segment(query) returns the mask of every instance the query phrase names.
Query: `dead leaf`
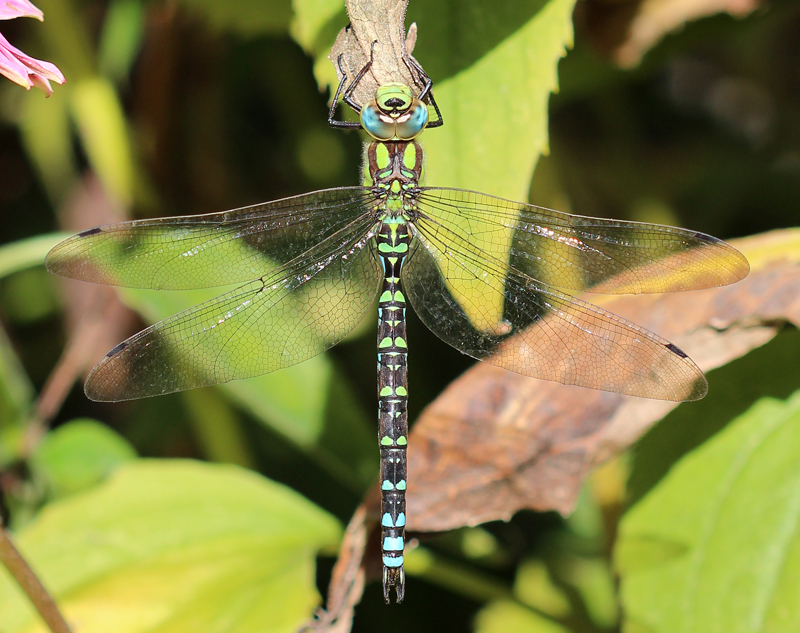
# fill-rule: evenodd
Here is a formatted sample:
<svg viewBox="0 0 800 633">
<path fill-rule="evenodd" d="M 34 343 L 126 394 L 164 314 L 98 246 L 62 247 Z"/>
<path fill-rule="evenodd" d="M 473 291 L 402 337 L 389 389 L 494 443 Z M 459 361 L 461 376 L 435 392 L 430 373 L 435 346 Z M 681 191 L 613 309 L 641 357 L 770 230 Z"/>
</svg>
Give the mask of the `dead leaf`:
<svg viewBox="0 0 800 633">
<path fill-rule="evenodd" d="M 356 511 L 347 527 L 340 549 L 339 556 L 332 574 L 327 603 L 327 610 L 319 609 L 314 619 L 303 626 L 299 631 L 315 631 L 325 633 L 345 633 L 351 630 L 355 605 L 359 602 L 363 592 L 365 577 L 363 563 L 368 537 L 367 518 L 368 512 L 363 503 Z"/>
<path fill-rule="evenodd" d="M 595 46 L 613 59 L 619 65 L 626 68 L 636 66 L 645 54 L 666 35 L 681 28 L 685 23 L 719 13 L 726 12 L 736 17 L 743 17 L 759 6 L 761 0 L 591 0 L 577 4 L 576 23 L 584 31 Z"/>
<path fill-rule="evenodd" d="M 408 0 L 347 0 L 347 8 L 351 23 L 340 31 L 328 57 L 335 66 L 339 81 L 346 77 L 346 86 L 350 86 L 356 76 L 365 66 L 372 55 L 373 63 L 369 70 L 360 80 L 354 89 L 353 100 L 361 106 L 375 98 L 377 88 L 385 83 L 398 82 L 421 89 L 420 81 L 410 69 L 410 62 L 417 35 L 416 24 L 412 24 L 406 36 L 404 28 Z"/>
<path fill-rule="evenodd" d="M 583 482 L 590 470 L 621 452 L 678 404 L 670 402 L 648 400 L 534 380 L 485 364 L 478 364 L 453 383 L 424 412 L 412 429 L 409 444 L 409 479 L 408 510 L 410 531 L 441 531 L 510 517 L 520 509 L 556 510 L 566 515 L 573 509 Z M 786 321 L 800 326 L 800 229 L 760 235 L 734 243 L 750 260 L 754 268 L 748 278 L 734 285 L 711 290 L 671 294 L 588 299 L 671 340 L 690 355 L 704 371 L 719 367 L 769 341 Z"/>
</svg>

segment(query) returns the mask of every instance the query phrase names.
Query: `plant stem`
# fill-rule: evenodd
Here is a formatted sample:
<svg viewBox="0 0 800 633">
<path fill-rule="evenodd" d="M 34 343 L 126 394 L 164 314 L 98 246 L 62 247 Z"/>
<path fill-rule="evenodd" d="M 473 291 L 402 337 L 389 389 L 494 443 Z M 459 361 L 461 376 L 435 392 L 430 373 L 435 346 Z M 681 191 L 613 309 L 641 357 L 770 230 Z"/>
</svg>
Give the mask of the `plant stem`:
<svg viewBox="0 0 800 633">
<path fill-rule="evenodd" d="M 13 544 L 8 533 L 0 521 L 0 562 L 6 567 L 18 584 L 26 594 L 52 633 L 71 633 L 70 629 L 52 598 L 34 572 Z"/>
</svg>

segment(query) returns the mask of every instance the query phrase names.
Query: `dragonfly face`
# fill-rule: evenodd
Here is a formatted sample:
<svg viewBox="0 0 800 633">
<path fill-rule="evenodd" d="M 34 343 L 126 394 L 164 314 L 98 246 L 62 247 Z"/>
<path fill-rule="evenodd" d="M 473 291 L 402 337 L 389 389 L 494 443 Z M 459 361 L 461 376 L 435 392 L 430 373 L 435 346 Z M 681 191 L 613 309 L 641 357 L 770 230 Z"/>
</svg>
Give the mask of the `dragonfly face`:
<svg viewBox="0 0 800 633">
<path fill-rule="evenodd" d="M 389 83 L 379 87 L 376 94 L 376 98 L 368 103 L 361 110 L 360 115 L 362 128 L 375 139 L 381 141 L 397 140 L 402 141 L 409 141 L 420 135 L 428 123 L 428 110 L 426 105 L 418 99 L 412 97 L 410 89 L 406 85 L 399 83 Z"/>
</svg>

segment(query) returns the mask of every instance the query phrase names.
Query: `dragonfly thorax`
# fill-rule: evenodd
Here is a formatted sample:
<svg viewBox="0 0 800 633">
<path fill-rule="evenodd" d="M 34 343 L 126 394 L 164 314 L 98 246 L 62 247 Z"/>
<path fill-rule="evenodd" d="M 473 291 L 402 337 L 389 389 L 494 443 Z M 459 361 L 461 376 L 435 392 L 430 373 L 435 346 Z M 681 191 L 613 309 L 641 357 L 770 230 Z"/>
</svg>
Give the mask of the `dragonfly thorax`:
<svg viewBox="0 0 800 633">
<path fill-rule="evenodd" d="M 416 194 L 422 174 L 423 153 L 421 147 L 415 142 L 388 142 L 374 141 L 367 146 L 365 159 L 365 185 L 375 189 L 377 198 L 381 201 L 382 210 L 390 215 L 406 215 L 414 209 Z"/>
<path fill-rule="evenodd" d="M 412 97 L 410 89 L 403 83 L 388 83 L 379 87 L 376 93 L 376 98 L 365 105 L 360 112 L 361 124 L 363 128 L 369 135 L 378 140 L 385 141 L 395 140 L 406 141 L 412 140 L 421 134 L 428 122 L 428 110 L 426 105 L 418 99 Z"/>
</svg>

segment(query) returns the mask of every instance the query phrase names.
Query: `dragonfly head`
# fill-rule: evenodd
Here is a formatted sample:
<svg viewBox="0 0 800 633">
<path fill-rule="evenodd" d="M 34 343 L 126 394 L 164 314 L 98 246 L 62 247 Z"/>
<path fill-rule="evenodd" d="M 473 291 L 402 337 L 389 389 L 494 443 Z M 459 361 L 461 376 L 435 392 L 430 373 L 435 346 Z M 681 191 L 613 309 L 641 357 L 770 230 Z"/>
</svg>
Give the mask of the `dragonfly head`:
<svg viewBox="0 0 800 633">
<path fill-rule="evenodd" d="M 368 103 L 362 108 L 360 116 L 362 126 L 370 136 L 381 141 L 399 140 L 404 141 L 412 140 L 421 134 L 428 121 L 428 110 L 426 104 L 412 96 L 409 87 L 401 83 L 388 83 L 379 87 L 376 93 L 376 98 Z"/>
</svg>

